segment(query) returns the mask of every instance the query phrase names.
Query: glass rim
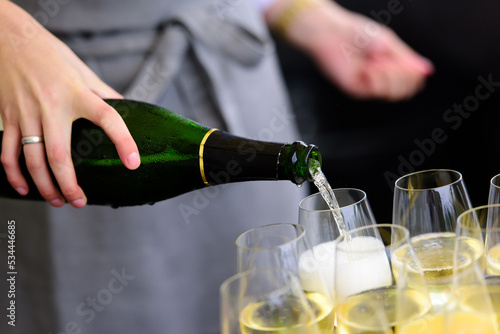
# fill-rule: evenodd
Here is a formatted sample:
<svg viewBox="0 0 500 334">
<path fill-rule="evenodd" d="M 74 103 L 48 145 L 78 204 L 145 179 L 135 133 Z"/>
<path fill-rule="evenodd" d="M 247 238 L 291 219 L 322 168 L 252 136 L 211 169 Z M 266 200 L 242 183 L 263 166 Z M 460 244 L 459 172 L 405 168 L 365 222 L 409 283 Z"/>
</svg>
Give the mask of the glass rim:
<svg viewBox="0 0 500 334">
<path fill-rule="evenodd" d="M 485 204 L 487 205 L 477 206 L 479 207 L 474 207 L 463 212 L 458 216 L 456 221 L 458 226 L 464 218 L 465 217 L 475 212 L 482 211 L 486 209 L 494 208 L 498 208 L 499 210 L 499 218 L 500 216 L 500 204 Z M 500 230 L 500 227 L 492 227 L 488 229 L 495 231 Z M 481 228 L 482 230 L 486 228 Z"/>
<path fill-rule="evenodd" d="M 500 179 L 500 174 L 498 174 L 494 176 L 490 179 L 490 185 L 496 188 L 500 188 L 500 183 L 498 182 L 494 182 L 498 180 L 496 179 Z"/>
<path fill-rule="evenodd" d="M 299 204 L 299 209 L 303 211 L 310 212 L 330 212 L 333 210 L 329 209 L 308 209 L 303 207 L 302 204 L 306 201 L 318 196 L 322 196 L 321 195 L 320 191 L 310 195 L 302 199 Z M 335 191 L 352 190 L 358 192 L 362 194 L 362 198 L 359 200 L 355 202 L 345 206 L 341 206 L 340 209 L 346 208 L 357 205 L 367 199 L 367 195 L 366 192 L 360 189 L 356 188 L 336 188 L 331 190 Z M 338 211 L 337 209 L 334 211 Z"/>
<path fill-rule="evenodd" d="M 403 237 L 411 246 L 410 235 L 409 229 L 401 225 L 389 223 L 374 223 L 376 224 L 372 224 L 359 227 L 347 231 L 347 234 L 351 234 L 356 233 L 362 230 L 374 229 L 377 228 L 385 228 L 390 227 L 391 229 L 394 228 L 397 230 L 403 231 L 404 234 Z M 344 240 L 344 235 L 341 235 L 335 239 L 336 245 L 337 245 L 342 241 Z M 373 249 L 366 249 L 359 252 L 369 252 L 373 251 Z M 400 241 L 396 243 L 403 243 Z M 392 247 L 392 244 L 391 246 L 388 247 Z"/>
<path fill-rule="evenodd" d="M 462 182 L 463 178 L 461 173 L 455 170 L 451 169 L 427 169 L 406 174 L 398 178 L 395 182 L 395 188 L 397 188 L 401 190 L 410 190 L 416 192 L 422 192 L 441 188 L 452 185 L 457 183 Z M 408 178 L 414 175 L 427 173 L 431 173 L 429 172 L 436 172 L 440 173 L 445 172 L 456 174 L 458 176 L 457 180 L 454 181 L 444 185 L 426 188 L 418 189 L 408 189 L 410 188 L 400 186 L 399 183 L 403 180 Z"/>
<path fill-rule="evenodd" d="M 235 247 L 246 250 L 262 250 L 271 249 L 278 246 L 277 245 L 266 247 L 252 247 L 244 246 L 239 244 L 239 240 L 245 236 L 256 231 L 256 230 L 260 230 L 266 228 L 276 226 L 292 226 L 299 229 L 301 232 L 299 235 L 292 239 L 281 244 L 279 244 L 280 246 L 285 245 L 291 244 L 303 238 L 304 238 L 306 232 L 305 228 L 301 225 L 294 223 L 272 223 L 274 224 L 269 224 L 256 227 L 246 231 L 242 233 L 236 238 L 235 243 Z"/>
</svg>

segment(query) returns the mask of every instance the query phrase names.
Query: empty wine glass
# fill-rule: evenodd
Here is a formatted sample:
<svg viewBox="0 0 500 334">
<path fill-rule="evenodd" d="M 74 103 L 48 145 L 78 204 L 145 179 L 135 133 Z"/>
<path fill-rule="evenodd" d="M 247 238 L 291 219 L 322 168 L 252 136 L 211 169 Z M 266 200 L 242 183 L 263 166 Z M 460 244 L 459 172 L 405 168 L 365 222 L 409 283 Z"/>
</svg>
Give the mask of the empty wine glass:
<svg viewBox="0 0 500 334">
<path fill-rule="evenodd" d="M 223 282 L 220 288 L 221 322 L 221 334 L 291 333 L 296 334 L 320 334 L 319 328 L 328 316 L 327 311 L 323 312 L 321 317 L 316 315 L 300 286 L 298 279 L 290 272 L 281 268 L 261 268 L 239 273 L 229 278 Z"/>
<path fill-rule="evenodd" d="M 308 239 L 312 246 L 312 250 L 305 251 L 301 257 L 301 261 L 306 261 L 309 257 L 313 257 L 317 261 L 319 268 L 319 274 L 329 290 L 329 294 L 333 297 L 333 288 L 334 286 L 333 277 L 335 254 L 335 241 L 341 234 L 334 215 L 320 193 L 316 193 L 303 199 L 299 205 L 299 224 L 304 227 L 307 232 Z M 359 227 L 375 224 L 376 222 L 364 191 L 352 188 L 343 188 L 339 189 L 332 189 L 339 205 L 338 213 L 343 217 L 344 226 L 347 231 Z M 302 283 L 306 286 L 315 284 L 314 280 L 307 281 L 303 278 Z"/>
<path fill-rule="evenodd" d="M 378 224 L 357 228 L 347 232 L 348 236 L 340 236 L 337 241 L 335 264 L 335 294 L 337 306 L 337 333 L 393 333 L 393 328 L 402 320 L 406 321 L 423 316 L 431 309 L 430 299 L 425 286 L 422 273 L 418 269 L 418 260 L 409 241 L 409 231 L 404 227 L 392 224 Z"/>
<path fill-rule="evenodd" d="M 411 241 L 418 257 L 427 282 L 433 305 L 437 307 L 443 306 L 450 296 L 451 280 L 453 272 L 453 255 L 457 217 L 462 213 L 472 207 L 464 182 L 460 173 L 454 170 L 439 169 L 422 171 L 406 175 L 396 180 L 395 185 L 393 209 L 393 223 L 406 227 L 410 231 Z"/>
</svg>

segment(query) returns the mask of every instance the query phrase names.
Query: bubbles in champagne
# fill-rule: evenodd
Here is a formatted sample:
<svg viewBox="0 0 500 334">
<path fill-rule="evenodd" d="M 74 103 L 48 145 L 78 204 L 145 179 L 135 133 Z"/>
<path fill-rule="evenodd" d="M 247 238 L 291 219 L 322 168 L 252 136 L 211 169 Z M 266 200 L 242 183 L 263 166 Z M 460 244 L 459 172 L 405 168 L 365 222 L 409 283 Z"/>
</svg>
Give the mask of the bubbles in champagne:
<svg viewBox="0 0 500 334">
<path fill-rule="evenodd" d="M 335 290 L 338 300 L 343 300 L 348 296 L 356 294 L 364 291 L 392 285 L 392 274 L 390 265 L 383 242 L 375 237 L 361 236 L 353 238 L 348 242 L 344 241 L 339 244 L 336 249 L 335 284 Z"/>
<path fill-rule="evenodd" d="M 482 251 L 482 244 L 476 239 L 468 237 L 461 237 L 460 243 L 463 251 L 455 255 L 455 233 L 449 232 L 441 232 L 439 233 L 428 233 L 416 236 L 411 239 L 412 243 L 426 282 L 432 302 L 434 307 L 440 308 L 448 301 L 451 296 L 451 284 L 454 271 L 454 263 L 456 263 L 456 270 L 463 271 L 476 261 L 481 261 Z M 404 256 L 408 251 L 408 245 L 396 249 L 392 256 L 392 261 L 397 273 L 404 260 Z M 417 268 L 410 268 L 409 274 L 417 274 Z M 418 264 L 410 263 L 410 267 Z"/>
<path fill-rule="evenodd" d="M 301 254 L 299 261 L 299 276 L 303 289 L 307 291 L 316 291 L 333 298 L 334 274 L 335 248 L 336 244 L 335 241 L 330 241 L 315 246 L 311 249 L 307 250 Z"/>
</svg>

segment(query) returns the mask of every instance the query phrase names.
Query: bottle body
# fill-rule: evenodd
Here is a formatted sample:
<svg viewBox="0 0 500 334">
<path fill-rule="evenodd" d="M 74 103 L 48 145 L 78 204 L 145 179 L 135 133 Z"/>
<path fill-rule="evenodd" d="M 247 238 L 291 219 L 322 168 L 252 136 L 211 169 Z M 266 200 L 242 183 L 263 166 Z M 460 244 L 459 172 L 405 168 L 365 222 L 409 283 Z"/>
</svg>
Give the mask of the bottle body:
<svg viewBox="0 0 500 334">
<path fill-rule="evenodd" d="M 219 130 L 210 129 L 163 108 L 140 102 L 125 100 L 105 100 L 122 116 L 138 147 L 141 157 L 141 166 L 135 170 L 128 170 L 120 160 L 114 145 L 101 128 L 86 120 L 81 119 L 74 122 L 72 133 L 72 157 L 78 181 L 87 196 L 88 204 L 109 205 L 114 207 L 146 204 L 168 199 L 193 190 L 216 184 L 256 180 L 268 180 L 289 179 L 293 182 L 299 184 L 309 177 L 301 171 L 298 176 L 287 170 L 283 171 L 288 162 L 279 160 L 284 158 L 291 159 L 289 145 L 256 141 L 234 136 Z M 0 177 L 0 196 L 15 198 L 42 199 L 25 168 L 25 164 L 22 160 L 23 173 L 30 183 L 30 193 L 25 197 L 18 195 L 7 181 L 4 173 Z M 307 146 L 301 143 L 297 145 L 316 159 L 321 159 L 316 146 Z"/>
</svg>

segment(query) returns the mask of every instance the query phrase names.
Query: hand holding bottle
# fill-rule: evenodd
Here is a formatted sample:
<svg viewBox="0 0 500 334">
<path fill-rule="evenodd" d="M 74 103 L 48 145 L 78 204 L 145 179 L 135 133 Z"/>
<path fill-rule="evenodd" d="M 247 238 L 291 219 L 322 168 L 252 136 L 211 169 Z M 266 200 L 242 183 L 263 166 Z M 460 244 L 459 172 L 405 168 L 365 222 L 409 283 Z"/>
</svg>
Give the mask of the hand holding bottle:
<svg viewBox="0 0 500 334">
<path fill-rule="evenodd" d="M 57 207 L 64 205 L 65 200 L 78 209 L 86 205 L 85 194 L 78 184 L 71 158 L 71 129 L 73 121 L 80 118 L 85 118 L 102 127 L 115 144 L 120 158 L 128 169 L 136 169 L 140 163 L 138 149 L 123 120 L 113 108 L 104 102 L 102 98 L 121 98 L 119 94 L 100 80 L 71 50 L 42 26 L 32 17 L 16 5 L 8 1 L 0 0 L 0 74 L 0 112 L 4 126 L 4 131 L 1 160 L 10 184 L 21 195 L 27 194 L 30 190 L 19 166 L 19 155 L 24 152 L 27 168 L 39 191 L 46 201 Z M 44 143 L 27 144 L 22 146 L 21 139 L 27 136 L 43 136 Z M 52 172 L 58 185 L 54 184 L 50 171 Z"/>
<path fill-rule="evenodd" d="M 424 85 L 426 78 L 433 73 L 433 66 L 429 61 L 418 54 L 402 41 L 391 29 L 366 17 L 344 9 L 333 1 L 317 0 L 276 0 L 266 11 L 265 16 L 269 25 L 278 29 L 291 44 L 302 50 L 312 58 L 325 75 L 346 93 L 356 98 L 374 98 L 395 101 L 409 98 L 415 95 Z"/>
</svg>

